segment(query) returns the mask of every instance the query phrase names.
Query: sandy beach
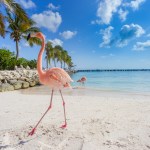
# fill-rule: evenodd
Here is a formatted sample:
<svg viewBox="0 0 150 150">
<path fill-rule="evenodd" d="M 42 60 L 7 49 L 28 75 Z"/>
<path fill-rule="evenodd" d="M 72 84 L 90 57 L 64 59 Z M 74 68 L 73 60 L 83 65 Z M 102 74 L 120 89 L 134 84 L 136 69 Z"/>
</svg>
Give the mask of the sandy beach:
<svg viewBox="0 0 150 150">
<path fill-rule="evenodd" d="M 127 93 L 123 92 L 101 91 L 95 91 L 93 92 L 88 89 L 75 89 L 67 91 L 64 91 L 64 98 L 66 103 L 67 121 L 68 125 L 66 129 L 61 129 L 60 127 L 63 123 L 63 108 L 61 98 L 58 93 L 55 93 L 52 108 L 43 120 L 37 129 L 34 135 L 28 137 L 28 134 L 47 108 L 49 104 L 50 94 L 49 90 L 44 91 L 44 89 L 38 90 L 35 88 L 29 88 L 31 89 L 0 93 L 0 149 L 11 150 L 150 150 L 150 95 L 146 94 Z"/>
</svg>

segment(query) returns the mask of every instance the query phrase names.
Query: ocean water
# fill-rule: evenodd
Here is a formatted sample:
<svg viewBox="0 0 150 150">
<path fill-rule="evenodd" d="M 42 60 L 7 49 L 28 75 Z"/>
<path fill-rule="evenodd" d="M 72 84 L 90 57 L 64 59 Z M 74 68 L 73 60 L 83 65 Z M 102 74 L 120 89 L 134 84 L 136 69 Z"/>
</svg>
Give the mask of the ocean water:
<svg viewBox="0 0 150 150">
<path fill-rule="evenodd" d="M 89 88 L 93 88 L 101 90 L 108 90 L 117 91 L 136 92 L 150 92 L 150 71 L 112 71 L 110 72 L 78 72 L 74 74 L 71 75 L 71 77 L 74 81 L 71 85 L 75 87 L 79 87 L 83 86 Z M 87 78 L 87 82 L 84 84 L 86 85 L 80 85 L 82 84 L 75 82 L 83 76 L 86 76 Z"/>
</svg>

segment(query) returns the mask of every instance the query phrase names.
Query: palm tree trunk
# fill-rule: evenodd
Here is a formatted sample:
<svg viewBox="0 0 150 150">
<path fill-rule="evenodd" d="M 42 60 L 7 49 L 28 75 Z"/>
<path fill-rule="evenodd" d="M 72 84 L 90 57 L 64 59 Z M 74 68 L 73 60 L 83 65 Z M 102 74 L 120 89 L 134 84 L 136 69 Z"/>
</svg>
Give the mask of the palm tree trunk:
<svg viewBox="0 0 150 150">
<path fill-rule="evenodd" d="M 62 67 L 62 60 L 61 62 L 61 69 Z"/>
<path fill-rule="evenodd" d="M 56 68 L 56 61 L 54 57 L 54 65 Z"/>
<path fill-rule="evenodd" d="M 48 58 L 46 58 L 46 66 L 48 70 Z"/>
<path fill-rule="evenodd" d="M 65 68 L 65 61 L 64 63 L 64 70 Z"/>
<path fill-rule="evenodd" d="M 19 50 L 18 41 L 16 39 L 16 60 L 18 60 L 19 54 Z"/>
</svg>

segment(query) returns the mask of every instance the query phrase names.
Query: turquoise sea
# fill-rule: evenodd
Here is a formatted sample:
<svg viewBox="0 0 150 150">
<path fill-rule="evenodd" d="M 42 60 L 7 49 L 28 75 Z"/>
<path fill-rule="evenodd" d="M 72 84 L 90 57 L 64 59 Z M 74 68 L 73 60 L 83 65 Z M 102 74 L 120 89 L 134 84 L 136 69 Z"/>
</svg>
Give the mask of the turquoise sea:
<svg viewBox="0 0 150 150">
<path fill-rule="evenodd" d="M 76 87 L 81 86 L 83 86 L 89 88 L 93 88 L 101 90 L 110 90 L 117 91 L 136 92 L 150 92 L 150 71 L 109 71 L 107 72 L 78 72 L 74 74 L 71 75 L 71 78 L 75 81 L 71 84 Z M 86 85 L 82 85 L 76 82 L 76 81 L 82 77 L 82 76 L 86 76 L 87 78 L 87 82 L 84 84 Z"/>
</svg>

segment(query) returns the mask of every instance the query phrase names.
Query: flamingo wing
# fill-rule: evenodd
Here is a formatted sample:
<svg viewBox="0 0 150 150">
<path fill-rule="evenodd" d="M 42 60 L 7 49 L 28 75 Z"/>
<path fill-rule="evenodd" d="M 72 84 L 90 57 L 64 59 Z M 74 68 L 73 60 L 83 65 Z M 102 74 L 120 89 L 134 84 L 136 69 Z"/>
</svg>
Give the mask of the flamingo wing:
<svg viewBox="0 0 150 150">
<path fill-rule="evenodd" d="M 57 81 L 62 83 L 64 85 L 69 83 L 74 81 L 70 78 L 70 77 L 66 71 L 60 68 L 55 67 L 53 68 L 52 68 L 48 71 L 49 75 L 50 78 Z"/>
</svg>

